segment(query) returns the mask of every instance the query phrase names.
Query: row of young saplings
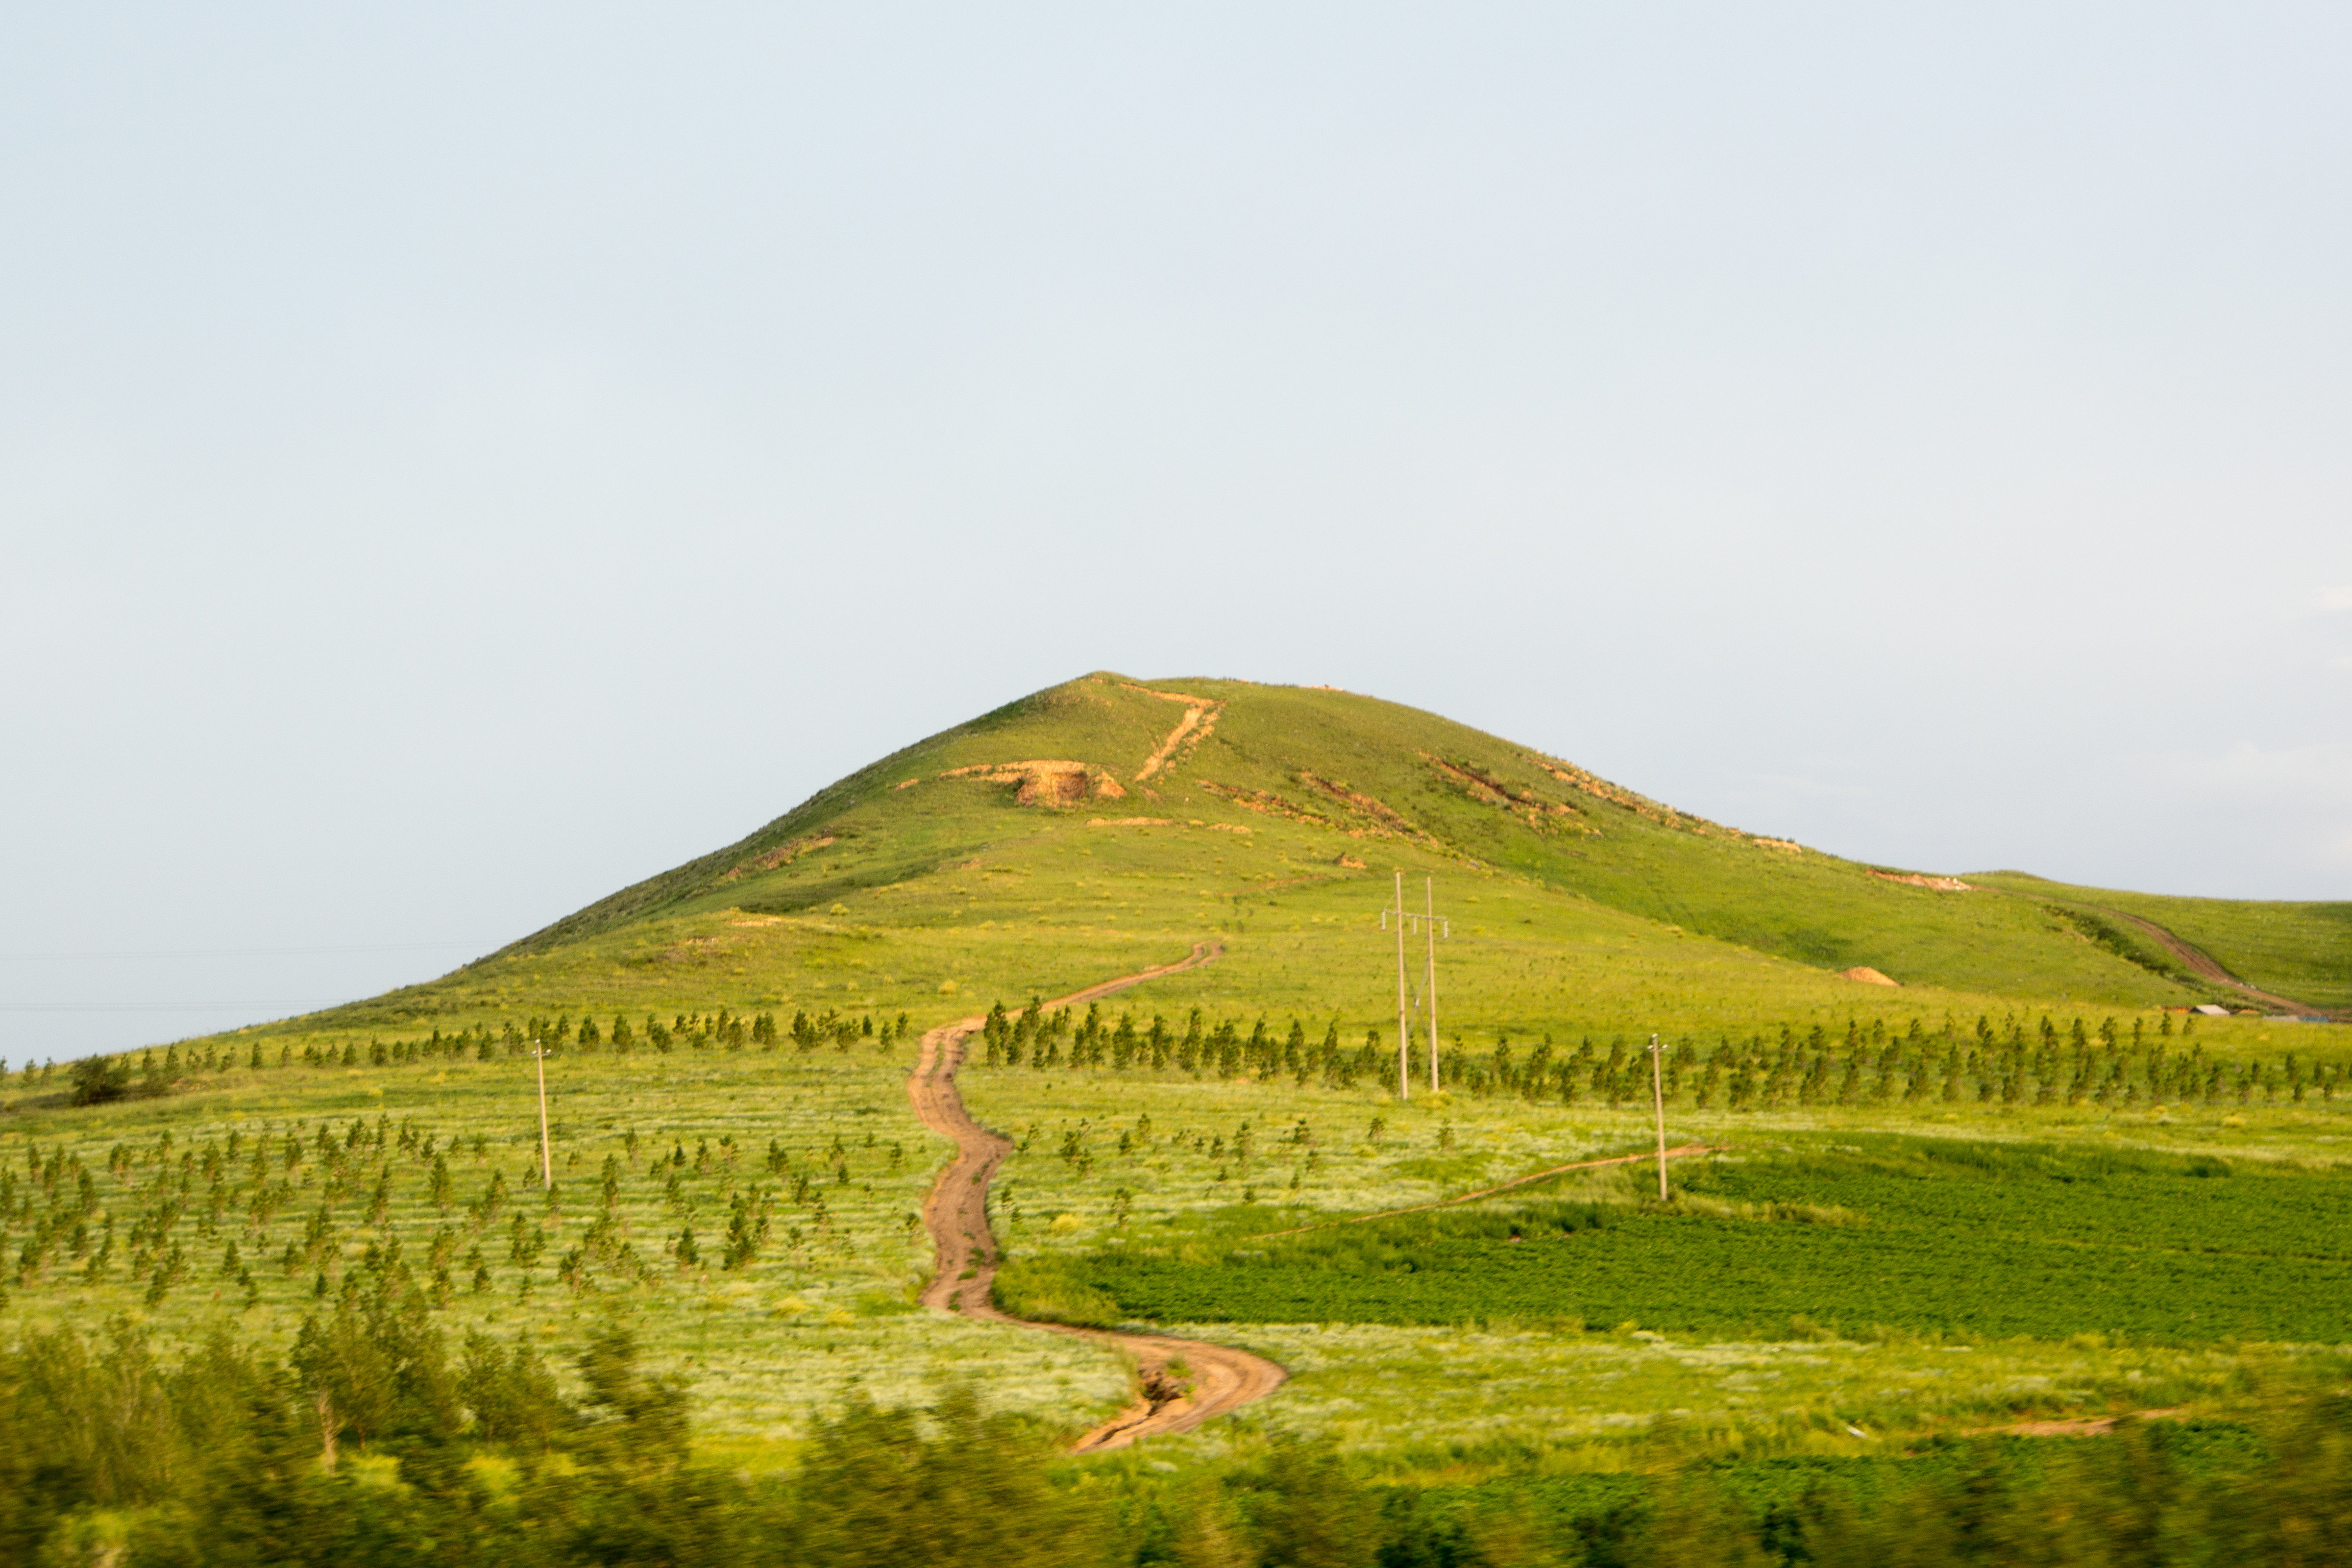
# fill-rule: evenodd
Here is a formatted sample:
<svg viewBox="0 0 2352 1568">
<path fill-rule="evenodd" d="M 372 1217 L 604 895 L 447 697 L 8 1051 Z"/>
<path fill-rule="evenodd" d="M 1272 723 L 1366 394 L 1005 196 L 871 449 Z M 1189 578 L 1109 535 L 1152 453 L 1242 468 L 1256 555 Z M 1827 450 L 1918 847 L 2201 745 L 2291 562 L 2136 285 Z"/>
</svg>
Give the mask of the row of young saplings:
<svg viewBox="0 0 2352 1568">
<path fill-rule="evenodd" d="M 1965 1034 L 1949 1014 L 1935 1032 L 1915 1016 L 1905 1035 L 1850 1019 L 1841 1043 L 1816 1023 L 1801 1034 L 1790 1024 L 1737 1043 L 1727 1035 L 1706 1052 L 1687 1036 L 1664 1047 L 1660 1074 L 1665 1097 L 1701 1109 L 1741 1110 L 1922 1100 L 1996 1105 L 2112 1104 L 2331 1100 L 2352 1082 L 2352 1064 L 2291 1054 L 2274 1062 L 2218 1058 L 2192 1041 L 2193 1015 L 2176 1037 L 2171 1017 L 2133 1020 L 2127 1035 L 2112 1016 L 2093 1027 L 2077 1016 L 2062 1030 L 2051 1014 L 2032 1024 L 2011 1013 L 1998 1026 L 1985 1015 Z M 1277 1036 L 1261 1016 L 1244 1035 L 1240 1018 L 1210 1025 L 1195 1007 L 1180 1033 L 1158 1014 L 1141 1026 L 1131 1013 L 1108 1021 L 1096 1004 L 1080 1018 L 1034 1001 L 1016 1015 L 997 1002 L 983 1022 L 982 1060 L 986 1067 L 1162 1070 L 1350 1089 L 1361 1080 L 1380 1085 L 1395 1068 L 1395 1045 L 1375 1027 L 1350 1049 L 1334 1019 L 1316 1043 L 1297 1018 Z M 1441 1047 L 1440 1082 L 1474 1096 L 1619 1106 L 1656 1093 L 1647 1049 L 1620 1035 L 1602 1052 L 1586 1036 L 1573 1050 L 1559 1050 L 1549 1037 L 1524 1050 L 1501 1033 L 1490 1051 Z"/>
<path fill-rule="evenodd" d="M 433 1061 L 487 1060 L 528 1055 L 536 1047 L 551 1055 L 572 1051 L 626 1055 L 640 1048 L 665 1054 L 679 1049 L 775 1049 L 787 1041 L 804 1052 L 826 1044 L 844 1053 L 863 1043 L 886 1049 L 908 1037 L 912 1028 L 907 1013 L 877 1024 L 872 1015 L 849 1016 L 830 1008 L 813 1016 L 802 1010 L 784 1026 L 772 1012 L 740 1015 L 724 1007 L 712 1014 L 677 1014 L 667 1024 L 649 1013 L 637 1024 L 616 1013 L 607 1027 L 591 1016 L 503 1022 L 495 1031 L 487 1024 L 413 1039 L 304 1043 L 298 1053 L 290 1043 L 279 1044 L 273 1059 L 277 1067 L 396 1067 Z M 230 1044 L 143 1049 L 137 1056 L 96 1056 L 68 1064 L 65 1070 L 75 1104 L 90 1104 L 168 1092 L 173 1086 L 204 1074 L 225 1073 L 239 1066 L 257 1072 L 273 1065 L 272 1056 L 257 1039 L 243 1053 Z M 29 1088 L 49 1087 L 58 1069 L 51 1063 L 26 1065 L 20 1078 Z"/>
<path fill-rule="evenodd" d="M 416 1186 L 443 1221 L 428 1243 L 429 1300 L 446 1308 L 465 1275 L 476 1294 L 490 1289 L 494 1279 L 481 1243 L 504 1214 L 507 1261 L 523 1269 L 518 1287 L 527 1296 L 550 1233 L 564 1224 L 562 1183 L 543 1193 L 543 1219 L 528 1217 L 500 1167 L 461 1205 L 450 1154 L 486 1160 L 489 1142 L 481 1133 L 440 1143 L 437 1133 L 381 1114 L 373 1123 L 357 1118 L 340 1132 L 325 1122 L 227 1134 L 179 1147 L 167 1128 L 148 1144 L 113 1144 L 100 1173 L 74 1147 L 29 1145 L 22 1178 L 13 1162 L 0 1169 L 0 1258 L 14 1258 L 9 1278 L 18 1289 L 68 1268 L 86 1287 L 110 1280 L 119 1254 L 128 1254 L 124 1275 L 152 1309 L 200 1266 L 188 1247 L 224 1243 L 216 1277 L 241 1289 L 249 1306 L 261 1293 L 250 1265 L 275 1247 L 270 1226 L 280 1213 L 318 1200 L 278 1258 L 289 1278 L 314 1272 L 313 1295 L 324 1297 L 342 1266 L 346 1202 L 363 1205 L 351 1222 L 375 1228 L 364 1266 L 400 1273 L 407 1268 L 393 1218 L 399 1186 Z M 684 1272 L 715 1259 L 724 1270 L 749 1267 L 767 1244 L 779 1202 L 802 1212 L 808 1228 L 786 1227 L 784 1253 L 795 1259 L 815 1240 L 836 1239 L 825 1188 L 849 1186 L 852 1151 L 840 1135 L 800 1161 L 773 1139 L 760 1163 L 775 1183 L 739 1186 L 734 1173 L 744 1153 L 729 1133 L 687 1155 L 682 1138 L 644 1167 L 680 1229 L 664 1237 L 663 1252 Z M 633 1130 L 623 1140 L 626 1158 L 607 1154 L 597 1180 L 598 1205 L 585 1231 L 556 1268 L 560 1282 L 584 1290 L 597 1268 L 627 1279 L 652 1280 L 657 1269 L 631 1247 L 620 1212 L 625 1175 L 635 1172 L 641 1139 Z M 696 1234 L 705 1195 L 686 1186 L 688 1177 L 718 1179 L 725 1219 L 713 1251 Z M 895 1172 L 906 1159 L 902 1143 L 881 1148 L 869 1131 L 865 1142 Z M 520 1182 L 525 1190 L 541 1185 L 539 1163 L 528 1161 Z"/>
</svg>

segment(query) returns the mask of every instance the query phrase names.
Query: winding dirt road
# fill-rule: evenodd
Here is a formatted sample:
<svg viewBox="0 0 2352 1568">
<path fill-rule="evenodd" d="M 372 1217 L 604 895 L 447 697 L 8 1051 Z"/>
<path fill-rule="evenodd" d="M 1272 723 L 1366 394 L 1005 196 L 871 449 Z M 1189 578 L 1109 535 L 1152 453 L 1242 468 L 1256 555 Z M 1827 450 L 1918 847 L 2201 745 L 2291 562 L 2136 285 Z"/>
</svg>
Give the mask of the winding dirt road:
<svg viewBox="0 0 2352 1568">
<path fill-rule="evenodd" d="M 926 1126 L 955 1141 L 959 1152 L 926 1198 L 922 1217 L 935 1246 L 935 1275 L 920 1297 L 922 1304 L 977 1320 L 1009 1323 L 1117 1346 L 1136 1360 L 1139 1393 L 1136 1403 L 1074 1445 L 1076 1453 L 1119 1447 L 1149 1436 L 1184 1431 L 1273 1392 L 1287 1376 L 1281 1366 L 1240 1350 L 1166 1336 L 1132 1334 L 1016 1320 L 994 1308 L 991 1295 L 1000 1255 L 987 1218 L 987 1195 L 992 1176 L 1012 1147 L 1011 1141 L 975 1123 L 964 1107 L 953 1079 L 969 1036 L 982 1029 L 984 1018 L 976 1015 L 929 1031 L 922 1038 L 919 1059 L 907 1087 L 911 1107 Z M 1212 962 L 1223 954 L 1222 944 L 1202 942 L 1185 960 L 1115 979 L 1045 1004 L 1053 1008 L 1084 1004 L 1137 984 Z M 1184 1373 L 1171 1373 L 1171 1363 L 1181 1362 Z"/>
<path fill-rule="evenodd" d="M 2306 1004 L 2258 988 L 2235 975 L 2210 955 L 2149 919 L 2118 910 L 2102 910 L 2131 923 L 2147 933 L 2198 976 L 2240 990 L 2252 999 L 2301 1015 L 2336 1016 L 2332 1014 L 2320 1012 Z"/>
</svg>

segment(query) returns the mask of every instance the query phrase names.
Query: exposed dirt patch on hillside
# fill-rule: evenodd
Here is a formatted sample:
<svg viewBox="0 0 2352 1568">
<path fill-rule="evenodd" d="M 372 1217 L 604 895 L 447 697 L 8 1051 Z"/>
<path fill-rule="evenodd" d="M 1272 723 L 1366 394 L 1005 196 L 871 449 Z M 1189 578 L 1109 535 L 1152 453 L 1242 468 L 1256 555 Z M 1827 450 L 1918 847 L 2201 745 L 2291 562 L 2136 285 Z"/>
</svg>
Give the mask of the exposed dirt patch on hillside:
<svg viewBox="0 0 2352 1568">
<path fill-rule="evenodd" d="M 1370 819 L 1381 828 L 1399 836 L 1434 841 L 1402 815 L 1378 799 L 1339 782 L 1326 779 L 1303 769 L 1297 775 L 1299 782 Z"/>
<path fill-rule="evenodd" d="M 1471 763 L 1448 760 L 1425 752 L 1418 753 L 1446 781 L 1472 799 L 1508 812 L 1539 832 L 1566 828 L 1597 835 L 1599 828 L 1582 820 L 1584 813 L 1573 805 L 1548 800 Z"/>
<path fill-rule="evenodd" d="M 761 873 L 778 868 L 802 855 L 822 849 L 837 842 L 833 835 L 819 835 L 797 838 L 730 868 L 718 879 L 722 883 L 730 882 L 743 876 Z"/>
<path fill-rule="evenodd" d="M 1160 700 L 1186 703 L 1188 710 L 1131 781 L 1139 784 L 1164 770 L 1171 768 L 1190 755 L 1210 733 L 1223 706 L 1221 702 L 1180 693 L 1165 692 L 1129 682 L 1122 689 Z"/>
<path fill-rule="evenodd" d="M 1873 967 L 1865 966 L 1857 966 L 1842 972 L 1841 977 L 1853 981 L 1883 986 L 1895 987 L 1899 986 L 1899 983 Z"/>
<path fill-rule="evenodd" d="M 1081 762 L 1064 759 L 1043 759 L 1006 763 L 973 764 L 948 771 L 937 775 L 940 779 L 975 779 L 981 782 L 1016 786 L 1015 800 L 1020 805 L 1061 808 L 1076 805 L 1087 798 L 1124 799 L 1127 792 L 1108 771 Z"/>
<path fill-rule="evenodd" d="M 964 1109 L 953 1078 L 968 1037 L 983 1027 L 984 1017 L 973 1016 L 928 1032 L 908 1089 L 910 1104 L 925 1125 L 954 1140 L 959 1152 L 926 1198 L 922 1219 L 935 1245 L 935 1275 L 920 1297 L 925 1306 L 982 1321 L 1003 1322 L 1116 1346 L 1134 1358 L 1138 1370 L 1138 1398 L 1132 1405 L 1073 1446 L 1077 1453 L 1120 1447 L 1154 1434 L 1181 1432 L 1273 1392 L 1287 1377 L 1282 1367 L 1245 1352 L 1197 1341 L 1031 1322 L 1002 1313 L 992 1303 L 992 1284 L 1001 1257 L 986 1215 L 987 1194 L 993 1175 L 1013 1146 L 1009 1139 L 980 1126 Z M 1079 1005 L 1148 981 L 1212 962 L 1222 955 L 1222 944 L 1202 942 L 1182 961 L 1099 984 L 1045 1005 L 1051 1008 Z M 1181 1362 L 1190 1376 L 1171 1372 Z"/>
<path fill-rule="evenodd" d="M 1659 825 L 1703 836 L 1739 834 L 1705 818 L 1686 815 L 1612 784 L 1572 763 L 1538 753 L 1526 753 L 1526 761 L 1556 780 L 1592 796 L 1631 811 Z"/>
<path fill-rule="evenodd" d="M 1976 891 L 1973 885 L 1955 878 L 1898 873 L 1868 868 L 1866 874 L 1874 879 L 1939 891 Z"/>
<path fill-rule="evenodd" d="M 1208 794 L 1260 815 L 1272 816 L 1334 831 L 1342 830 L 1339 823 L 1328 816 L 1303 806 L 1276 792 L 1244 788 L 1204 780 L 1198 786 Z"/>
<path fill-rule="evenodd" d="M 1302 802 L 1276 792 L 1202 781 L 1200 786 L 1206 792 L 1257 814 L 1283 818 L 1360 839 L 1370 838 L 1408 840 L 1444 853 L 1454 853 L 1447 845 L 1375 797 L 1303 770 L 1295 777 L 1339 808 L 1334 812 L 1320 802 Z"/>
</svg>

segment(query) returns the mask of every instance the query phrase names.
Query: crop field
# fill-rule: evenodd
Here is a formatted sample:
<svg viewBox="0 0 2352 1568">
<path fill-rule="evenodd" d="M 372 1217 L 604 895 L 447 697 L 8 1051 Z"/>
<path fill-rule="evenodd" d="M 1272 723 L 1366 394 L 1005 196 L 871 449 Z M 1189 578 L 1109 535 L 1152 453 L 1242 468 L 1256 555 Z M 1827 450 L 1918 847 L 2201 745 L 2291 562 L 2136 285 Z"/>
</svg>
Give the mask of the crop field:
<svg viewBox="0 0 2352 1568">
<path fill-rule="evenodd" d="M 2334 1219 L 2352 1195 L 2352 1171 L 2291 1173 L 2208 1160 L 1922 1142 L 1873 1154 L 1813 1138 L 1695 1163 L 1684 1173 L 1685 1206 L 1639 1210 L 1608 1202 L 1486 1204 L 1262 1240 L 1263 1211 L 1231 1208 L 1063 1266 L 1083 1289 L 1116 1302 L 1119 1319 L 1416 1324 L 1513 1321 L 1654 1327 L 1673 1334 L 1732 1339 L 1783 1334 L 1797 1321 L 1849 1332 L 2062 1340 L 2083 1331 L 2161 1344 L 2231 1340 L 2352 1344 L 2352 1244 Z"/>
</svg>

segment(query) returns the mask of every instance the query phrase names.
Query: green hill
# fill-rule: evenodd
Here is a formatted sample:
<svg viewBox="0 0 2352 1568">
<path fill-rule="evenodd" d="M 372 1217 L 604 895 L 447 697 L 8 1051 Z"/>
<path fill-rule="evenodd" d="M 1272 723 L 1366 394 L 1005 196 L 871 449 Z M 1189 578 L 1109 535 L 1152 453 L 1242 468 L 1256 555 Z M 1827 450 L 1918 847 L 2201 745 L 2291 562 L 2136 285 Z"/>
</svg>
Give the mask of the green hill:
<svg viewBox="0 0 2352 1568">
<path fill-rule="evenodd" d="M 978 1053 L 960 1080 L 972 1114 L 1013 1142 L 989 1196 L 1006 1306 L 1075 1321 L 1191 1316 L 1282 1363 L 1293 1380 L 1234 1429 L 1299 1434 L 1433 1474 L 1463 1462 L 1639 1470 L 1644 1442 L 1849 1458 L 1882 1427 L 1909 1441 L 2036 1414 L 2255 1402 L 2310 1351 L 2268 1339 L 2343 1341 L 2344 1249 L 2311 1227 L 2340 1200 L 2339 1131 L 2352 1091 L 2344 1029 L 2160 1010 L 2250 997 L 2181 954 L 2305 1002 L 2343 1001 L 2345 905 L 2238 905 L 1873 867 L 1689 816 L 1550 756 L 1411 709 L 1335 690 L 1093 674 L 895 752 L 730 847 L 625 889 L 454 973 L 346 1007 L 144 1053 L 104 1103 L 74 1104 L 63 1073 L 16 1071 L 0 1100 L 0 1339 L 143 1323 L 168 1348 L 222 1335 L 279 1356 L 312 1324 L 387 1300 L 467 1348 L 526 1340 L 563 1369 L 616 1319 L 688 1390 L 697 1445 L 729 1464 L 779 1465 L 853 1394 L 908 1405 L 968 1379 L 992 1405 L 1075 1434 L 1130 1397 L 1130 1368 L 1101 1344 L 918 1310 L 933 1256 L 919 1213 L 950 1150 L 910 1112 L 907 1083 L 919 1030 L 1166 963 L 1213 939 L 1223 958 L 1118 994 L 1103 1014 L 1026 1018 L 1030 1054 Z M 1451 918 L 1437 953 L 1446 1090 L 1394 1099 L 1395 942 L 1378 920 L 1400 874 Z M 1709 1146 L 1671 1204 L 1615 1166 L 1479 1198 L 1489 1187 L 1650 1145 L 1644 1035 L 1658 1032 L 1669 1136 Z M 551 1042 L 544 1157 L 530 1040 Z M 1207 1429 L 1165 1450 L 1209 1464 L 1226 1439 Z M 1663 1411 L 1700 1412 L 1681 1438 L 1653 1422 Z M 1429 1215 L 1340 1223 L 1444 1202 Z"/>
<path fill-rule="evenodd" d="M 1855 993 L 1840 971 L 1868 966 L 1908 986 L 1983 996 L 2126 1007 L 2204 1002 L 2222 994 L 2132 922 L 2099 919 L 2080 891 L 2008 878 L 1958 881 L 1862 863 L 1696 817 L 1615 784 L 1562 759 L 1397 704 L 1339 691 L 1192 679 L 1144 682 L 1100 672 L 1047 689 L 913 745 L 841 781 L 738 843 L 623 890 L 508 948 L 468 972 L 478 980 L 588 945 L 627 958 L 630 938 L 722 914 L 834 918 L 912 943 L 954 929 L 972 958 L 1004 956 L 1029 990 L 1093 972 L 1038 961 L 1104 923 L 1171 932 L 1247 925 L 1261 942 L 1316 932 L 1328 949 L 1376 957 L 1374 942 L 1343 942 L 1333 921 L 1373 914 L 1391 871 L 1436 878 L 1467 942 L 1448 952 L 1455 998 L 1478 1011 L 1487 982 L 1527 962 L 1512 938 L 1548 933 L 1572 946 L 1608 938 L 1653 951 L 1661 973 L 1698 991 L 1720 992 L 1741 954 L 1675 942 L 1695 935 L 1778 963 L 1748 970 L 1745 984 L 1800 1006 Z M 2352 905 L 2303 906 L 2277 945 L 2242 962 L 2305 982 L 2352 932 Z M 2199 931 L 2210 900 L 2160 900 L 2159 917 Z M 1220 984 L 1258 976 L 1259 944 L 1242 940 Z M 1464 900 L 1502 901 L 1531 932 L 1500 931 Z M 908 1005 L 912 993 L 896 981 L 877 983 L 877 1005 Z M 1492 964 L 1479 943 L 1498 941 L 1515 952 Z"/>
<path fill-rule="evenodd" d="M 2106 942 L 2111 932 L 2174 970 L 2210 984 L 2211 971 L 2197 973 L 2200 955 L 2245 984 L 2315 1008 L 2352 1012 L 2352 902 L 2272 901 L 2175 897 L 2070 886 L 2015 872 L 2000 872 L 1976 878 L 1989 885 L 2039 899 Z"/>
</svg>

